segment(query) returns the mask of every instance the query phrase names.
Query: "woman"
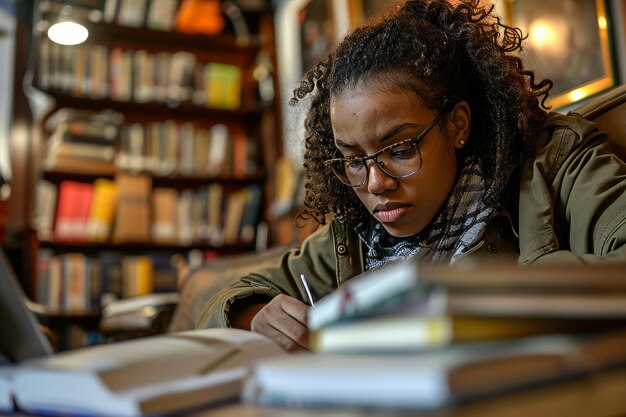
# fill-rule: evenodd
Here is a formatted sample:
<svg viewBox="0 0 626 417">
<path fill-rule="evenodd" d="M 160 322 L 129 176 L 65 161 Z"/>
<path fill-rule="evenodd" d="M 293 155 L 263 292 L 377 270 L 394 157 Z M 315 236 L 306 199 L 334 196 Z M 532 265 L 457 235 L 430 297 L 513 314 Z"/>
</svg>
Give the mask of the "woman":
<svg viewBox="0 0 626 417">
<path fill-rule="evenodd" d="M 582 117 L 547 113 L 542 107 L 552 83 L 548 80 L 538 82 L 514 52 L 521 50 L 522 32 L 502 25 L 489 11 L 479 8 L 477 0 L 457 2 L 419 0 L 408 2 L 396 12 L 350 33 L 329 57 L 312 68 L 295 94 L 294 101 L 312 95 L 308 116 L 305 160 L 307 213 L 325 225 L 304 242 L 302 247 L 286 254 L 279 265 L 246 276 L 210 300 L 199 323 L 201 327 L 230 326 L 251 329 L 271 337 L 288 350 L 307 348 L 306 293 L 298 277 L 306 275 L 314 298 L 321 298 L 355 275 L 397 259 L 413 256 L 435 263 L 452 263 L 475 256 L 491 261 L 514 256 L 521 263 L 560 261 L 583 262 L 626 257 L 626 167 L 609 149 L 604 135 Z"/>
</svg>

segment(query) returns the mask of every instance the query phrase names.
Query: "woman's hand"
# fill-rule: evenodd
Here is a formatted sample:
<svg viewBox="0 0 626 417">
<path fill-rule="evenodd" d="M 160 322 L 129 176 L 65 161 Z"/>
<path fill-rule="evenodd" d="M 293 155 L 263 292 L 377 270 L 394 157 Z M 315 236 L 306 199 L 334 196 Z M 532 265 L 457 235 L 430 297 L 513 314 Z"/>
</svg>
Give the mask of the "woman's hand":
<svg viewBox="0 0 626 417">
<path fill-rule="evenodd" d="M 302 302 L 294 298 L 282 294 L 273 298 L 270 302 L 266 304 L 255 314 L 250 323 L 250 329 L 271 338 L 287 351 L 294 351 L 308 349 L 307 313 L 309 306 Z"/>
</svg>

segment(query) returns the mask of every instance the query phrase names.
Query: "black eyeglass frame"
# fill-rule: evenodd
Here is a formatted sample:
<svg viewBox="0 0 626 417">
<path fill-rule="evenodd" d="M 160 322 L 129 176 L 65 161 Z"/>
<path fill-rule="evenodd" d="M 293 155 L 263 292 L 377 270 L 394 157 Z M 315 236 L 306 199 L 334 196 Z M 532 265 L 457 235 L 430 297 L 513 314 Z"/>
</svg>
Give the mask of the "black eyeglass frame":
<svg viewBox="0 0 626 417">
<path fill-rule="evenodd" d="M 373 160 L 380 169 L 388 176 L 393 179 L 398 180 L 408 177 L 417 173 L 421 169 L 422 163 L 422 157 L 421 152 L 418 146 L 419 142 L 436 126 L 443 116 L 446 111 L 441 111 L 431 122 L 418 136 L 395 143 L 385 147 L 373 154 L 362 157 L 334 158 L 323 161 L 325 167 L 330 168 L 335 175 L 343 184 L 353 188 L 361 187 L 369 181 L 369 168 L 366 162 L 368 160 Z M 404 175 L 398 176 L 393 175 L 387 172 L 384 167 L 384 162 L 382 163 L 377 160 L 378 156 L 391 149 L 407 144 L 409 143 L 416 148 L 420 158 L 419 168 L 412 172 Z M 347 162 L 362 162 L 366 169 L 364 181 L 359 184 L 349 184 L 343 181 L 339 174 L 333 168 L 331 164 L 341 162 L 344 164 Z"/>
</svg>

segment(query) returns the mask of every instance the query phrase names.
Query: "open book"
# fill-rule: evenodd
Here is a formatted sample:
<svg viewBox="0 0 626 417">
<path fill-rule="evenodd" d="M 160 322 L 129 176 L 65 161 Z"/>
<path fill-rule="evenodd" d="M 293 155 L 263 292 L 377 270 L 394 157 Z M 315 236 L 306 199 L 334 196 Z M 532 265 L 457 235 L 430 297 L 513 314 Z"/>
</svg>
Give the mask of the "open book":
<svg viewBox="0 0 626 417">
<path fill-rule="evenodd" d="M 19 410 L 27 413 L 52 415 L 133 416 L 170 413 L 214 402 L 238 397 L 249 364 L 255 359 L 285 354 L 277 344 L 258 334 L 242 330 L 230 329 L 206 329 L 163 335 L 70 351 L 44 358 L 25 361 L 13 368 L 12 389 Z"/>
<path fill-rule="evenodd" d="M 249 364 L 256 359 L 285 354 L 280 347 L 268 338 L 248 331 L 233 329 L 209 329 L 167 334 L 54 354 L 47 340 L 38 326 L 32 313 L 26 306 L 25 297 L 4 254 L 0 248 L 0 413 L 13 411 L 13 398 L 20 412 L 51 415 L 128 416 L 171 413 L 217 401 L 237 397 Z"/>
</svg>

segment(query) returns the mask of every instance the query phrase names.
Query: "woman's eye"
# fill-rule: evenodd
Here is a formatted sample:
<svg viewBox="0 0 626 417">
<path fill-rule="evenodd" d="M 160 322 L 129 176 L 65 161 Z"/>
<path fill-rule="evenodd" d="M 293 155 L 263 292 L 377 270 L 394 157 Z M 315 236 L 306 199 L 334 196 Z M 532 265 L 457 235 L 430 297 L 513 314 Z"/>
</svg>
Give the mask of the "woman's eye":
<svg viewBox="0 0 626 417">
<path fill-rule="evenodd" d="M 401 158 L 413 156 L 415 154 L 416 148 L 413 144 L 404 144 L 397 147 L 390 149 L 391 156 L 395 158 Z"/>
<path fill-rule="evenodd" d="M 364 166 L 363 161 L 359 160 L 348 160 L 346 164 L 350 169 L 359 169 L 363 167 Z"/>
</svg>

